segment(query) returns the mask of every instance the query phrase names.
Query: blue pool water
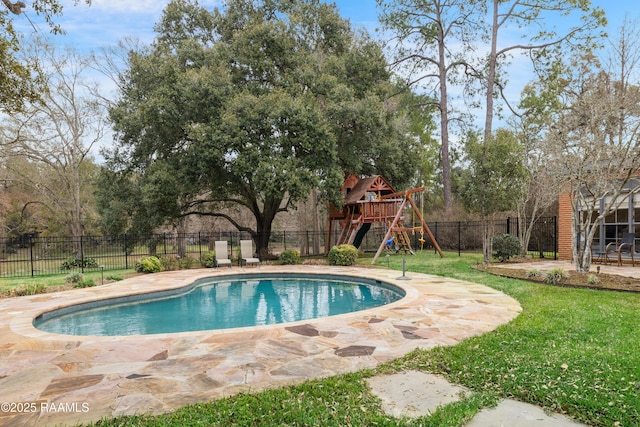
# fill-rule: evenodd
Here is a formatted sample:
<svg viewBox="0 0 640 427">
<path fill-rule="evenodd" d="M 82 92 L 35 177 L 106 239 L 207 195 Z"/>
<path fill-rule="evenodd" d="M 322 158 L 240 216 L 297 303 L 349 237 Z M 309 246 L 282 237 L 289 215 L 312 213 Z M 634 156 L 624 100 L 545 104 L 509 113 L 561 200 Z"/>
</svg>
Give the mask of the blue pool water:
<svg viewBox="0 0 640 427">
<path fill-rule="evenodd" d="M 335 276 L 298 275 L 294 276 L 252 275 L 241 275 L 224 278 L 212 278 L 198 281 L 186 290 L 121 298 L 70 307 L 42 314 L 33 323 L 40 330 L 55 333 L 72 335 L 111 336 L 167 333 L 188 331 L 211 330 L 274 324 L 324 317 L 378 307 L 401 299 L 405 295 L 402 290 L 380 282 Z"/>
</svg>

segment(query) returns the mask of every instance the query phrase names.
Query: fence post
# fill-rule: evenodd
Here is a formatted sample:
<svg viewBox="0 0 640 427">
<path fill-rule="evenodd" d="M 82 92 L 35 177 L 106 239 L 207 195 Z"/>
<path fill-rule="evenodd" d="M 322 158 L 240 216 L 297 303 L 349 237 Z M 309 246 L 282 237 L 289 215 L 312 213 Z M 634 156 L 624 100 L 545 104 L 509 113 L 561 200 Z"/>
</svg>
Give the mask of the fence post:
<svg viewBox="0 0 640 427">
<path fill-rule="evenodd" d="M 162 235 L 163 237 L 163 253 L 166 257 L 167 254 L 166 241 L 166 234 L 164 231 Z"/>
<path fill-rule="evenodd" d="M 124 241 L 123 243 L 125 255 L 125 268 L 127 269 L 129 268 L 128 257 L 128 248 L 127 237 L 126 232 L 123 237 Z"/>
<path fill-rule="evenodd" d="M 83 237 L 81 234 L 80 239 L 80 252 L 81 268 L 81 272 L 84 273 L 85 271 L 84 255 L 83 242 Z"/>
<path fill-rule="evenodd" d="M 554 236 L 553 240 L 554 244 L 554 260 L 558 260 L 558 225 L 557 216 L 553 216 L 554 228 Z"/>
<path fill-rule="evenodd" d="M 506 219 L 506 234 L 511 234 L 510 226 L 511 222 L 511 218 L 509 217 L 508 217 Z"/>
<path fill-rule="evenodd" d="M 29 238 L 30 258 L 31 272 L 31 276 L 34 277 L 35 275 L 35 270 L 33 252 L 33 236 L 30 235 Z"/>
<path fill-rule="evenodd" d="M 458 252 L 459 258 L 461 255 L 461 221 L 458 221 Z"/>
</svg>

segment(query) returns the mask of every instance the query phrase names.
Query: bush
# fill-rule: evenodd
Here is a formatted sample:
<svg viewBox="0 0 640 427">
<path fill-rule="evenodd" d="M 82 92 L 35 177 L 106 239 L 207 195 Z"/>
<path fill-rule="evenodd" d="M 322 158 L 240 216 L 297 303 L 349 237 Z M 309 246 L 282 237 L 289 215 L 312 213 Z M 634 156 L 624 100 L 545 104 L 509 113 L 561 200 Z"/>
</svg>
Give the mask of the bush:
<svg viewBox="0 0 640 427">
<path fill-rule="evenodd" d="M 78 272 L 72 272 L 65 277 L 65 282 L 68 283 L 78 283 L 84 280 L 84 276 L 82 273 Z"/>
<path fill-rule="evenodd" d="M 200 263 L 202 267 L 209 268 L 214 268 L 215 266 L 215 251 L 211 250 L 206 252 L 203 252 L 200 258 Z"/>
<path fill-rule="evenodd" d="M 162 270 L 163 271 L 171 271 L 178 270 L 179 266 L 179 263 L 177 258 L 173 256 L 163 256 L 158 258 L 161 264 Z"/>
<path fill-rule="evenodd" d="M 526 272 L 526 276 L 530 278 L 537 277 L 541 275 L 541 274 L 540 270 L 534 268 Z"/>
<path fill-rule="evenodd" d="M 13 289 L 9 291 L 9 296 L 18 296 L 33 295 L 40 294 L 46 292 L 46 288 L 44 284 L 27 284 L 29 285 L 24 285 Z"/>
<path fill-rule="evenodd" d="M 74 268 L 98 268 L 99 266 L 98 262 L 93 258 L 83 258 L 85 259 L 75 257 L 71 257 L 63 261 L 60 267 L 61 270 L 70 270 Z"/>
<path fill-rule="evenodd" d="M 193 267 L 196 263 L 195 259 L 191 256 L 190 255 L 186 255 L 178 258 L 178 267 L 181 269 L 189 269 Z"/>
<path fill-rule="evenodd" d="M 332 265 L 350 266 L 355 264 L 358 258 L 358 251 L 353 245 L 345 244 L 340 244 L 342 245 L 335 246 L 331 249 L 328 255 L 329 264 Z"/>
<path fill-rule="evenodd" d="M 120 276 L 110 275 L 106 277 L 107 280 L 114 281 L 119 281 L 124 280 L 124 278 Z"/>
<path fill-rule="evenodd" d="M 506 261 L 510 258 L 519 255 L 521 252 L 521 246 L 519 241 L 517 237 L 509 234 L 503 234 L 494 236 L 493 241 L 493 246 L 494 252 L 493 257 L 499 259 L 500 263 Z"/>
<path fill-rule="evenodd" d="M 93 279 L 86 279 L 88 280 L 83 280 L 73 285 L 74 288 L 79 288 L 94 287 L 95 285 L 95 283 Z"/>
<path fill-rule="evenodd" d="M 587 280 L 589 285 L 595 285 L 599 283 L 600 281 L 599 277 L 598 276 L 594 274 L 589 274 Z"/>
<path fill-rule="evenodd" d="M 555 285 L 559 284 L 561 281 L 567 277 L 566 273 L 563 268 L 554 268 L 546 273 L 545 279 L 545 283 Z"/>
<path fill-rule="evenodd" d="M 161 262 L 157 257 L 153 256 L 148 257 L 139 259 L 135 263 L 134 267 L 136 272 L 149 273 L 154 273 L 159 272 L 163 270 L 163 266 Z"/>
<path fill-rule="evenodd" d="M 282 263 L 283 264 L 288 265 L 292 265 L 299 264 L 301 260 L 300 254 L 298 250 L 293 249 L 289 249 L 287 250 L 286 250 L 281 253 L 279 258 Z"/>
</svg>

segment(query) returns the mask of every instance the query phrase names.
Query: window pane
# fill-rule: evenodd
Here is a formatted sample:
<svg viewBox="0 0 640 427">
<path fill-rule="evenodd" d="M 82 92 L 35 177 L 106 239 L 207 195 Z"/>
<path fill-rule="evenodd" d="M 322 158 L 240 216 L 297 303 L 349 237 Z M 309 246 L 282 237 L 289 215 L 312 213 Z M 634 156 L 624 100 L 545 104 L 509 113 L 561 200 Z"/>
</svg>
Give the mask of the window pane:
<svg viewBox="0 0 640 427">
<path fill-rule="evenodd" d="M 624 208 L 626 209 L 619 209 L 617 212 L 617 222 L 620 223 L 628 223 L 628 208 Z"/>
</svg>

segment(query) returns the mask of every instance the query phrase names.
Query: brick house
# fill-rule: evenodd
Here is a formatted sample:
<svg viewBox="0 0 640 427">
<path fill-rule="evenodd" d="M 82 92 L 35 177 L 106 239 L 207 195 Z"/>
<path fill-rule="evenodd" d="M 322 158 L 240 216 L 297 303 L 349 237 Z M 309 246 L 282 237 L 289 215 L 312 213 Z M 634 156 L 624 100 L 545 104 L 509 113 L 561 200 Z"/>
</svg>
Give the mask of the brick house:
<svg viewBox="0 0 640 427">
<path fill-rule="evenodd" d="M 592 253 L 604 253 L 607 244 L 614 242 L 619 242 L 623 232 L 639 232 L 637 241 L 640 242 L 640 193 L 637 189 L 640 184 L 640 179 L 632 179 L 626 185 L 625 190 L 618 198 L 618 209 L 606 216 L 600 223 L 593 242 Z M 558 260 L 573 260 L 571 230 L 572 208 L 569 193 L 562 193 L 558 200 Z"/>
</svg>

